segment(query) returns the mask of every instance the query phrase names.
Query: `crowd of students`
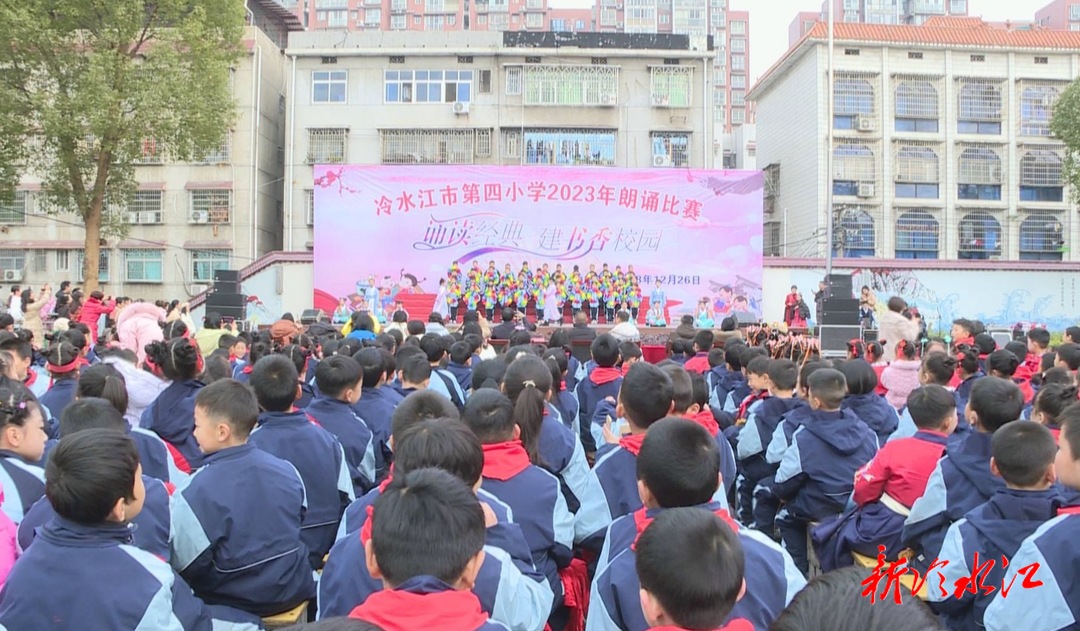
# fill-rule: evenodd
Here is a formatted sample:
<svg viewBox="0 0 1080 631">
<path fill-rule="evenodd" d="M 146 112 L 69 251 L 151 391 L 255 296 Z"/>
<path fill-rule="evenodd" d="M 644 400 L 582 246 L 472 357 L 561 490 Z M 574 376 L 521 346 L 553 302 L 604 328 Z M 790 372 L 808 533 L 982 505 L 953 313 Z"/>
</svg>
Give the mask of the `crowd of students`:
<svg viewBox="0 0 1080 631">
<path fill-rule="evenodd" d="M 1049 332 L 1036 328 L 1000 349 L 976 322 L 957 320 L 949 342 L 901 340 L 887 366 L 881 344 L 852 341 L 845 360 L 824 361 L 814 352 L 779 358 L 736 337 L 698 329 L 691 344 L 657 365 L 642 361 L 640 348 L 604 333 L 594 337 L 587 363 L 574 359 L 564 330 L 539 346 L 522 323 L 499 354 L 471 311 L 458 331 L 427 331 L 421 321 L 375 333 L 363 314 L 347 336 L 322 323 L 305 331 L 287 317 L 258 334 L 235 333 L 210 313 L 199 330 L 155 307 L 134 303 L 119 310 L 98 336 L 86 322 L 70 321 L 41 346 L 32 330 L 0 322 L 0 579 L 0 629 L 256 629 L 268 617 L 310 601 L 311 629 L 622 629 L 1016 629 L 1067 629 L 1080 625 L 1080 594 L 1074 584 L 1080 505 L 1080 411 L 1076 378 L 1080 363 L 1080 327 L 1051 349 Z M 873 564 L 902 561 L 927 577 L 926 603 L 908 593 L 898 603 L 877 593 Z"/>
</svg>

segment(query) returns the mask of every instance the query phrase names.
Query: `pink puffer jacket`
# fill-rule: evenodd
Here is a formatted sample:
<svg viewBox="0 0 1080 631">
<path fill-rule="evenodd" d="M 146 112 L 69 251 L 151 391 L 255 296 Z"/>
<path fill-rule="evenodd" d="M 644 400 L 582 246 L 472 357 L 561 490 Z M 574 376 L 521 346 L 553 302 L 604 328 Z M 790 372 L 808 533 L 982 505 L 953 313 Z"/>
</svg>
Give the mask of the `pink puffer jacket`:
<svg viewBox="0 0 1080 631">
<path fill-rule="evenodd" d="M 17 527 L 8 516 L 0 512 L 0 589 L 5 583 L 7 578 L 10 573 L 18 555 L 17 538 Z M 0 503 L 3 503 L 3 491 L 0 487 Z"/>
<path fill-rule="evenodd" d="M 121 346 L 136 353 L 140 367 L 145 359 L 145 346 L 154 341 L 163 340 L 163 333 L 159 322 L 164 322 L 165 314 L 163 310 L 151 303 L 142 302 L 130 304 L 122 310 L 117 319 L 117 332 Z"/>
</svg>

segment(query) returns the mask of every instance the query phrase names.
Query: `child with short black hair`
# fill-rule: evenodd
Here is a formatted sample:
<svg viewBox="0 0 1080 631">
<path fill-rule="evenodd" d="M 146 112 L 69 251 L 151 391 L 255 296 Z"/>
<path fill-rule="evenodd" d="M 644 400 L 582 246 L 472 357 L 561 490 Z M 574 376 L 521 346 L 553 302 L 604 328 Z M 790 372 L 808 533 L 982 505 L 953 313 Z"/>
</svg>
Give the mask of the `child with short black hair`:
<svg viewBox="0 0 1080 631">
<path fill-rule="evenodd" d="M 383 581 L 387 588 L 374 594 L 351 612 L 350 617 L 370 622 L 387 631 L 408 631 L 445 626 L 448 620 L 454 620 L 454 628 L 473 630 L 495 630 L 503 626 L 489 621 L 489 616 L 482 611 L 478 599 L 470 590 L 475 583 L 484 558 L 485 518 L 480 504 L 467 486 L 452 475 L 439 469 L 420 469 L 394 479 L 375 504 L 370 542 L 364 548 L 369 573 Z"/>
<path fill-rule="evenodd" d="M 885 398 L 875 393 L 878 383 L 878 378 L 872 366 L 861 358 L 840 363 L 836 368 L 845 375 L 848 391 L 840 409 L 850 410 L 861 420 L 874 431 L 878 438 L 879 445 L 883 445 L 897 428 L 899 420 L 897 409 Z M 904 360 L 908 342 L 902 341 L 903 348 L 897 348 L 897 358 L 890 366 L 895 366 Z M 916 365 L 911 375 L 917 385 L 918 361 L 912 360 Z M 904 386 L 909 391 L 903 395 L 905 401 L 911 390 Z"/>
<path fill-rule="evenodd" d="M 46 469 L 46 494 L 57 515 L 40 532 L 9 575 L 0 600 L 0 624 L 9 629 L 81 628 L 129 631 L 144 628 L 150 619 L 158 625 L 197 631 L 209 631 L 216 624 L 231 623 L 230 629 L 247 630 L 261 629 L 258 618 L 224 607 L 211 608 L 195 597 L 181 578 L 160 558 L 130 545 L 131 531 L 129 523 L 142 510 L 145 491 L 136 447 L 129 437 L 112 429 L 85 430 L 63 439 L 50 456 Z"/>
<path fill-rule="evenodd" d="M 713 348 L 715 336 L 712 330 L 699 330 L 695 335 L 693 341 L 693 346 L 694 356 L 686 362 L 684 366 L 688 372 L 700 374 L 703 374 L 710 370 L 709 355 Z"/>
<path fill-rule="evenodd" d="M 422 354 L 418 355 L 410 354 L 403 359 L 399 358 L 398 377 L 401 387 L 401 394 L 405 396 L 417 391 L 428 389 L 433 372 L 430 364 Z"/>
<path fill-rule="evenodd" d="M 841 514 L 853 489 L 854 473 L 873 457 L 877 449 L 877 438 L 873 431 L 851 412 L 841 407 L 847 392 L 847 382 L 842 372 L 826 368 L 813 372 L 808 379 L 809 402 L 813 412 L 793 434 L 791 446 L 786 450 L 777 470 L 773 492 L 786 503 L 777 516 L 777 523 L 786 549 L 792 556 L 797 566 L 805 573 L 808 569 L 806 529 L 809 522 L 818 521 Z"/>
<path fill-rule="evenodd" d="M 1080 344 L 1072 343 L 1060 344 L 1055 350 L 1056 354 L 1056 359 L 1055 366 L 1065 368 L 1075 377 L 1080 367 Z"/>
<path fill-rule="evenodd" d="M 580 437 L 587 456 L 594 454 L 602 445 L 597 445 L 592 432 L 592 426 L 595 410 L 599 403 L 608 397 L 615 397 L 619 392 L 623 377 L 622 373 L 615 367 L 619 359 L 618 341 L 608 333 L 602 333 L 593 340 L 590 347 L 591 356 L 597 367 L 577 386 L 577 396 L 579 403 L 579 417 Z"/>
<path fill-rule="evenodd" d="M 292 362 L 278 354 L 261 358 L 251 374 L 251 384 L 262 412 L 249 439 L 255 446 L 291 463 L 299 473 L 305 487 L 308 507 L 301 530 L 301 539 L 308 548 L 309 560 L 313 570 L 321 567 L 323 558 L 331 547 L 344 508 L 356 497 L 342 446 L 328 431 L 311 422 L 304 412 L 292 406 L 299 393 L 298 374 Z"/>
<path fill-rule="evenodd" d="M 723 348 L 715 347 L 709 350 L 707 358 L 709 369 L 704 375 L 708 387 L 710 392 L 718 386 L 727 376 L 728 372 L 725 360 L 725 352 Z"/>
<path fill-rule="evenodd" d="M 759 398 L 767 395 L 763 385 L 755 388 L 750 385 L 750 375 L 764 376 L 767 372 L 769 359 L 767 351 L 760 347 L 741 347 L 736 349 L 739 354 L 739 361 L 741 367 L 742 380 L 732 384 L 727 397 L 723 404 L 723 411 L 731 415 L 733 419 L 745 418 L 745 407 L 755 400 L 750 398 L 755 395 Z"/>
<path fill-rule="evenodd" d="M 960 585 L 964 577 L 970 577 L 969 568 L 982 568 L 986 560 L 995 560 L 979 578 L 987 585 L 1002 585 L 1019 569 L 1010 562 L 1024 540 L 1057 514 L 1058 507 L 1062 502 L 1060 491 L 1054 484 L 1056 480 L 1054 463 L 1058 450 L 1052 435 L 1044 426 L 1026 421 L 1012 421 L 999 428 L 992 436 L 991 471 L 1005 480 L 1005 488 L 999 488 L 987 502 L 970 511 L 949 527 L 938 558 L 946 585 Z M 944 615 L 949 629 L 977 630 L 985 628 L 984 612 L 994 596 L 977 589 L 957 591 L 942 598 L 939 590 L 927 589 L 932 609 Z"/>
<path fill-rule="evenodd" d="M 626 341 L 619 344 L 619 367 L 624 375 L 633 364 L 641 360 L 642 356 L 641 346 L 638 343 Z"/>
<path fill-rule="evenodd" d="M 963 517 L 966 513 L 989 500 L 1005 482 L 990 470 L 992 436 L 1000 427 L 1011 421 L 1019 419 L 1023 406 L 1023 396 L 1018 386 L 1010 381 L 992 378 L 980 378 L 974 384 L 966 411 L 967 418 L 974 431 L 966 432 L 959 438 L 948 443 L 944 454 L 931 474 L 924 495 L 913 504 L 902 533 L 902 542 L 916 553 L 910 564 L 922 573 L 936 559 L 949 526 Z"/>
<path fill-rule="evenodd" d="M 386 476 L 392 455 L 389 444 L 391 418 L 397 405 L 402 401 L 403 397 L 395 390 L 387 385 L 387 381 L 392 377 L 393 370 L 388 370 L 388 364 L 393 364 L 395 358 L 387 352 L 376 348 L 363 348 L 352 357 L 360 364 L 363 374 L 361 396 L 353 406 L 354 410 L 371 431 L 374 448 L 376 473 L 375 482 L 381 482 Z"/>
<path fill-rule="evenodd" d="M 745 631 L 754 627 L 744 619 L 728 620 L 730 612 L 746 590 L 743 550 L 734 529 L 717 516 L 691 508 L 676 508 L 664 512 L 641 534 L 636 553 L 636 563 L 641 589 L 640 599 L 645 618 L 653 628 L 689 630 Z"/>
<path fill-rule="evenodd" d="M 430 367 L 430 375 L 427 387 L 445 396 L 452 401 L 459 410 L 463 408 L 465 400 L 465 394 L 454 374 L 441 367 L 441 363 L 448 353 L 448 349 L 439 335 L 427 334 L 420 339 L 420 347 L 425 355 Z"/>
<path fill-rule="evenodd" d="M 648 627 L 639 597 L 638 575 L 635 571 L 635 555 L 641 551 L 641 542 L 657 519 L 674 510 L 693 510 L 723 519 L 736 534 L 745 554 L 747 596 L 735 605 L 730 618 L 745 618 L 757 628 L 765 629 L 806 582 L 789 557 L 775 542 L 760 533 L 738 527 L 720 503 L 714 499 L 719 483 L 720 458 L 716 443 L 703 428 L 684 419 L 668 418 L 655 423 L 643 443 L 635 475 L 644 507 L 614 521 L 608 529 L 605 548 L 599 560 L 590 601 L 589 628 L 641 631 Z M 678 539 L 673 544 L 681 545 L 687 554 L 708 556 L 707 550 Z M 680 579 L 676 584 L 686 587 Z"/>
<path fill-rule="evenodd" d="M 203 465 L 174 497 L 173 514 L 172 564 L 190 584 L 197 595 L 208 603 L 229 605 L 262 617 L 286 611 L 314 596 L 315 590 L 307 549 L 300 537 L 305 505 L 305 487 L 295 467 L 247 442 L 259 416 L 258 401 L 249 387 L 231 380 L 220 380 L 199 391 L 195 409 L 195 437 L 206 456 Z"/>
<path fill-rule="evenodd" d="M 471 391 L 473 355 L 477 347 L 474 348 L 470 342 L 466 341 L 457 341 L 451 346 L 449 355 L 450 355 L 446 370 L 453 375 L 466 397 Z"/>
<path fill-rule="evenodd" d="M 671 378 L 673 386 L 673 408 L 670 416 L 688 419 L 700 425 L 715 438 L 720 451 L 724 501 L 735 484 L 737 468 L 735 453 L 729 441 L 723 435 L 708 403 L 708 388 L 702 375 L 688 373 L 684 368 L 673 363 L 668 363 L 660 368 Z"/>
<path fill-rule="evenodd" d="M 376 467 L 375 450 L 371 431 L 361 417 L 356 414 L 354 407 L 362 395 L 363 371 L 358 361 L 346 356 L 331 356 L 320 362 L 314 371 L 319 394 L 307 407 L 306 411 L 318 424 L 335 436 L 343 447 L 356 495 L 361 496 L 376 484 Z"/>
</svg>

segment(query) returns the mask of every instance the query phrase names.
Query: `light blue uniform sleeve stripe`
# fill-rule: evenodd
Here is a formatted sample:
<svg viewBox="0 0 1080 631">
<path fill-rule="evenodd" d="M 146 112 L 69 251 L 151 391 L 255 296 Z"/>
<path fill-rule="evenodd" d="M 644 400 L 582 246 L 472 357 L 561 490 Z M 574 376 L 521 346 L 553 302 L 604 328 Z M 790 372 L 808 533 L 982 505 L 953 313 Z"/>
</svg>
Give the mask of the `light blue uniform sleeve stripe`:
<svg viewBox="0 0 1080 631">
<path fill-rule="evenodd" d="M 376 467 L 374 447 L 374 440 L 372 436 L 368 441 L 363 458 L 359 466 L 360 474 L 364 476 L 370 482 L 374 483 L 376 479 Z"/>
<path fill-rule="evenodd" d="M 785 452 L 778 469 L 775 478 L 775 483 L 781 483 L 793 478 L 803 472 L 801 464 L 801 455 L 797 438 L 799 433 L 806 428 L 800 427 L 792 437 L 791 444 Z"/>
<path fill-rule="evenodd" d="M 621 631 L 620 627 L 612 619 L 602 598 L 598 588 L 600 581 L 600 570 L 598 569 L 597 574 L 590 591 L 590 597 L 588 613 L 585 629 L 587 631 Z"/>
<path fill-rule="evenodd" d="M 171 522 L 172 538 L 171 545 L 173 566 L 179 571 L 186 569 L 195 559 L 210 547 L 210 542 L 197 516 L 182 492 L 174 493 L 171 515 Z"/>
<path fill-rule="evenodd" d="M 747 537 L 764 545 L 779 554 L 783 560 L 783 568 L 786 585 L 785 606 L 790 603 L 797 593 L 803 589 L 807 583 L 806 579 L 794 563 L 789 553 L 782 547 L 765 534 L 750 528 L 740 528 L 739 533 L 740 537 Z"/>
<path fill-rule="evenodd" d="M 499 560 L 501 565 L 498 588 L 492 614 L 493 619 L 504 624 L 514 631 L 533 631 L 543 628 L 551 611 L 554 595 L 547 580 L 536 581 L 524 576 L 504 550 L 491 546 L 484 546 L 485 552 Z"/>
<path fill-rule="evenodd" d="M 603 425 L 595 422 L 590 422 L 590 432 L 591 434 L 597 449 L 601 448 L 605 443 L 603 433 Z M 616 422 L 613 422 L 612 431 L 615 431 Z"/>
<path fill-rule="evenodd" d="M 554 539 L 557 544 L 563 545 L 571 549 L 573 548 L 575 532 L 574 527 L 574 516 L 569 510 L 564 497 L 560 489 L 556 488 L 553 518 L 553 525 Z M 551 477 L 557 482 L 554 476 Z"/>
<path fill-rule="evenodd" d="M 723 411 L 733 414 L 737 412 L 738 408 L 738 404 L 734 400 L 733 393 L 728 393 L 727 397 L 724 403 Z"/>
<path fill-rule="evenodd" d="M 746 423 L 739 432 L 738 447 L 737 454 L 740 461 L 762 452 L 763 448 L 759 429 L 756 420 L 757 412 L 760 402 L 755 402 L 748 411 Z"/>
<path fill-rule="evenodd" d="M 129 545 L 120 545 L 119 549 L 128 554 L 154 578 L 159 584 L 159 588 L 148 604 L 142 618 L 133 631 L 184 631 L 182 624 L 175 614 L 172 607 L 172 588 L 175 576 L 171 568 L 161 560 L 146 552 Z"/>
<path fill-rule="evenodd" d="M 335 439 L 335 443 L 338 452 L 339 468 L 337 483 L 337 488 L 339 492 L 347 494 L 350 501 L 356 500 L 354 488 L 348 466 L 345 456 L 343 447 Z"/>
<path fill-rule="evenodd" d="M 927 597 L 930 602 L 940 602 L 954 598 L 953 587 L 960 578 L 971 575 L 970 566 L 964 550 L 962 533 L 959 527 L 966 523 L 966 519 L 962 519 L 950 525 L 938 556 L 939 560 L 948 561 L 947 565 L 936 568 L 927 579 Z M 942 596 L 938 585 L 944 585 L 947 594 Z M 940 572 L 944 580 L 939 579 L 936 572 Z"/>
<path fill-rule="evenodd" d="M 1041 534 L 1061 521 L 1073 517 L 1063 516 L 1047 522 L 1025 541 L 1013 557 L 1009 567 L 1019 569 L 1037 562 L 1042 570 L 1037 577 L 1045 583 L 1033 589 L 1024 589 L 1020 587 L 1023 577 L 1019 575 L 1007 598 L 1003 598 L 999 591 L 985 611 L 984 622 L 988 631 L 1014 631 L 1021 628 L 1027 631 L 1053 631 L 1070 627 L 1077 623 L 1056 579 L 1048 570 L 1049 565 L 1035 542 Z M 1013 573 L 1006 576 L 1006 582 L 1012 578 Z"/>
<path fill-rule="evenodd" d="M 563 479 L 579 501 L 579 507 L 574 519 L 575 542 L 579 542 L 591 535 L 605 528 L 610 522 L 610 515 L 602 487 L 596 477 L 591 475 L 580 440 L 575 435 L 575 444 L 573 453 L 567 466 L 561 474 Z"/>
<path fill-rule="evenodd" d="M 918 429 L 906 407 L 899 415 L 898 425 L 896 430 L 888 437 L 887 442 L 903 438 L 914 436 Z"/>
<path fill-rule="evenodd" d="M 479 499 L 489 504 L 496 504 L 505 511 L 508 521 L 514 522 L 514 517 L 512 509 L 510 506 L 492 494 L 488 492 L 481 487 L 477 494 Z"/>
<path fill-rule="evenodd" d="M 918 523 L 944 512 L 946 508 L 946 489 L 941 467 L 940 459 L 929 477 L 924 495 L 915 501 L 908 516 L 905 521 L 905 527 Z"/>
<path fill-rule="evenodd" d="M 774 431 L 770 443 L 766 451 L 765 460 L 771 464 L 776 464 L 780 463 L 788 445 L 787 438 L 785 434 L 784 427 L 785 421 L 780 421 Z"/>
</svg>

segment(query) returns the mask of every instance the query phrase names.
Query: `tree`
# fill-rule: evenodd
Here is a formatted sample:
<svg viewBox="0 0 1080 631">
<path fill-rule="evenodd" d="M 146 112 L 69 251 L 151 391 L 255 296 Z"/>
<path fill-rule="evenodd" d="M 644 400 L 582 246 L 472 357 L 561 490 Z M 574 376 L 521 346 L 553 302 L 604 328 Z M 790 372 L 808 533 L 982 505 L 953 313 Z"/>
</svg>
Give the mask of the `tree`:
<svg viewBox="0 0 1080 631">
<path fill-rule="evenodd" d="M 1057 138 L 1064 142 L 1066 148 L 1064 166 L 1064 178 L 1071 187 L 1074 201 L 1080 202 L 1080 79 L 1073 81 L 1058 98 L 1054 106 L 1054 111 L 1050 127 L 1051 133 Z"/>
<path fill-rule="evenodd" d="M 122 236 L 127 229 L 118 212 L 135 191 L 134 165 L 148 153 L 168 155 L 171 160 L 186 161 L 205 154 L 220 144 L 237 115 L 230 84 L 231 68 L 240 57 L 245 14 L 241 0 L 0 0 L 0 42 L 6 42 L 0 58 L 0 193 L 10 198 L 22 173 L 42 178 L 41 201 L 46 212 L 78 214 L 85 227 L 84 273 L 86 293 L 97 288 L 101 237 L 105 234 Z"/>
</svg>

